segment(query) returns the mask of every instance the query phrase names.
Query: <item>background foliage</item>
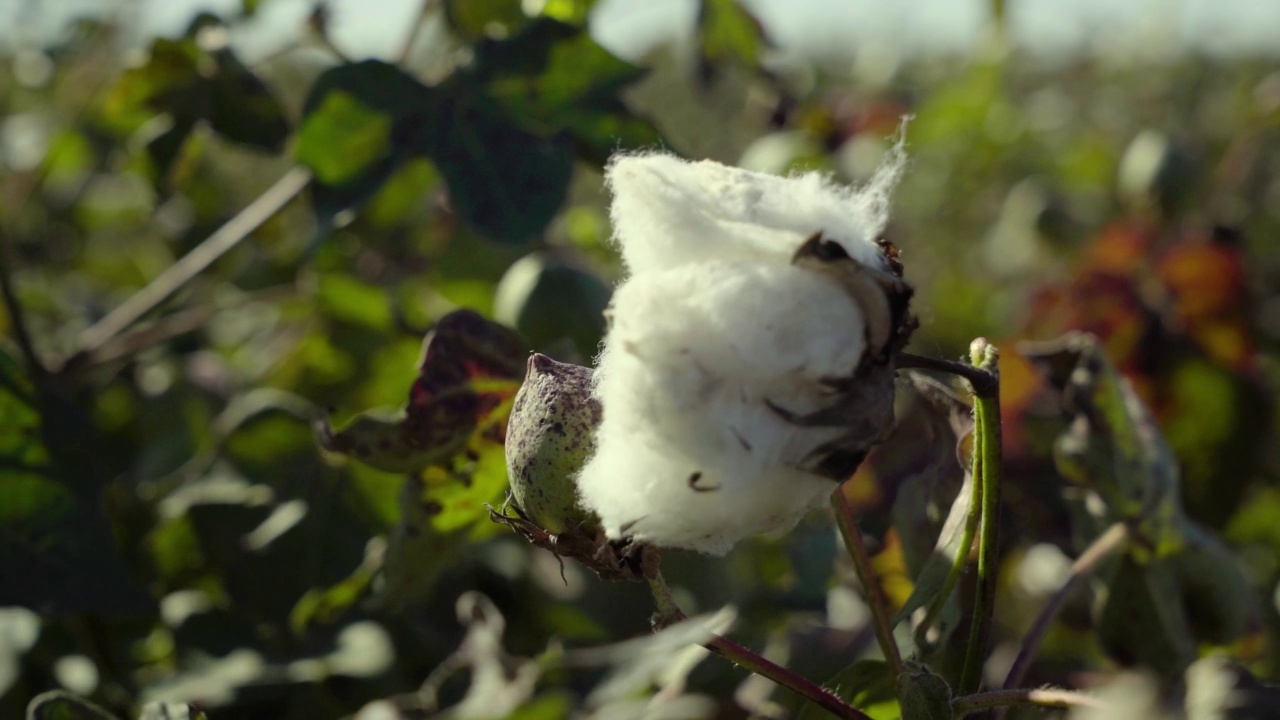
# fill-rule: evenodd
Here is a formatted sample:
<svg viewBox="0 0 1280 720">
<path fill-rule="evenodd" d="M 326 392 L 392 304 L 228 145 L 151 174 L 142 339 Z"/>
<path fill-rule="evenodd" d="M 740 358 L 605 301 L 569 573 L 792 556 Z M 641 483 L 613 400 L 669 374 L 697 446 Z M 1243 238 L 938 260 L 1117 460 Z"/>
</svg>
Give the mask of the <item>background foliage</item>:
<svg viewBox="0 0 1280 720">
<path fill-rule="evenodd" d="M 119 53 L 121 27 L 85 19 L 53 46 L 10 50 L 0 71 L 4 150 L 0 174 L 0 270 L 11 298 L 0 311 L 0 607 L 0 717 L 18 717 L 38 694 L 61 687 L 124 717 L 148 703 L 193 703 L 215 717 L 340 717 L 387 697 L 406 713 L 453 706 L 455 716 L 561 717 L 572 706 L 610 718 L 644 686 L 665 683 L 671 717 L 769 715 L 800 707 L 798 700 L 715 659 L 674 680 L 655 671 L 680 644 L 548 660 L 549 639 L 580 649 L 647 634 L 653 600 L 637 585 L 604 582 L 492 525 L 482 504 L 500 502 L 506 485 L 499 434 L 492 431 L 521 375 L 526 347 L 586 363 L 595 352 L 616 264 L 599 170 L 612 151 L 655 146 L 774 172 L 816 167 L 851 181 L 867 178 L 905 114 L 912 162 L 890 230 L 918 292 L 915 352 L 955 358 L 980 334 L 1004 347 L 1005 525 L 993 664 L 1006 663 L 1067 564 L 1092 538 L 1072 516 L 1083 491 L 1064 482 L 1051 447 L 1065 429 L 1058 396 L 1014 350 L 1014 342 L 1088 329 L 1152 410 L 1182 471 L 1180 495 L 1187 520 L 1232 548 L 1207 562 L 1241 567 L 1240 617 L 1221 618 L 1221 587 L 1190 595 L 1191 655 L 1222 647 L 1260 679 L 1280 679 L 1276 593 L 1280 575 L 1280 463 L 1271 423 L 1280 337 L 1280 78 L 1272 63 L 1185 56 L 1159 63 L 1093 58 L 1047 61 L 1010 49 L 995 6 L 989 40 L 973 58 L 911 58 L 891 67 L 840 69 L 777 61 L 757 21 L 733 0 L 703 0 L 692 45 L 655 52 L 641 67 L 611 56 L 583 30 L 591 2 L 490 2 L 426 3 L 423 36 L 396 62 L 341 57 L 326 39 L 328 15 L 318 6 L 305 45 L 247 65 L 227 43 L 227 28 L 254 24 L 257 2 L 228 17 L 198 16 L 183 36 L 156 39 L 134 63 Z M 827 519 L 817 518 L 786 538 L 756 540 L 723 561 L 671 555 L 666 572 L 688 612 L 738 606 L 735 637 L 821 682 L 875 648 L 865 615 Z M 960 479 L 951 427 L 904 404 L 904 427 L 846 487 L 863 514 L 889 598 L 906 603 Z M 1150 607 L 1111 620 L 1082 589 L 1055 625 L 1029 681 L 1073 684 L 1082 674 L 1138 665 L 1175 677 L 1184 669 L 1162 646 L 1118 629 Z M 212 235 L 231 248 L 139 322 L 111 328 L 108 314 Z M 462 307 L 519 330 L 522 337 L 441 333 L 424 359 L 421 340 L 438 319 Z M 431 437 L 399 455 L 354 450 L 408 423 Z M 832 681 L 868 708 L 879 697 L 861 665 Z M 596 683 L 611 664 L 632 669 L 631 681 L 602 694 Z M 255 220 L 236 215 L 264 194 L 283 209 Z M 505 359 L 480 372 L 458 359 L 494 351 Z"/>
</svg>

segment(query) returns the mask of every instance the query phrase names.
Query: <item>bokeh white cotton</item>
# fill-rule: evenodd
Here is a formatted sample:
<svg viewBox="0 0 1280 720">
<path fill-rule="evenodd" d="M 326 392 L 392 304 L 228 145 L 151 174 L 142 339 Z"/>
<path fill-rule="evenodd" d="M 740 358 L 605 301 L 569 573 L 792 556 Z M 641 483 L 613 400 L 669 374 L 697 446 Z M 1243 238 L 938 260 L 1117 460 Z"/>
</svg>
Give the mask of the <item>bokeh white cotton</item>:
<svg viewBox="0 0 1280 720">
<path fill-rule="evenodd" d="M 824 500 L 892 422 L 892 369 L 885 356 L 889 342 L 898 340 L 909 289 L 900 279 L 900 268 L 876 239 L 887 221 L 887 197 L 903 166 L 901 148 L 895 148 L 890 160 L 865 188 L 851 190 L 814 173 L 785 178 L 658 154 L 618 156 L 610 163 L 606 179 L 614 195 L 611 219 L 629 276 L 614 294 L 605 349 L 598 361 L 595 391 L 604 408 L 596 450 L 577 480 L 583 503 L 599 515 L 610 538 L 630 537 L 655 545 L 722 554 L 745 536 L 787 529 Z"/>
</svg>

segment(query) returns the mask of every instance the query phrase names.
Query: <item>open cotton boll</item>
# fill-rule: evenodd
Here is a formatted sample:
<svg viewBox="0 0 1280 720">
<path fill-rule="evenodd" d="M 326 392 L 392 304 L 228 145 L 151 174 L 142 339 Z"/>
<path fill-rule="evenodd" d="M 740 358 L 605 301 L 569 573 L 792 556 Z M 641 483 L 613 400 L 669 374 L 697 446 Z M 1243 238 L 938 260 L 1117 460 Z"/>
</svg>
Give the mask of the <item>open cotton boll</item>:
<svg viewBox="0 0 1280 720">
<path fill-rule="evenodd" d="M 748 260 L 786 262 L 807 237 L 817 230 L 842 245 L 851 258 L 869 267 L 885 268 L 885 260 L 875 240 L 887 222 L 887 195 L 901 173 L 905 159 L 899 144 L 868 185 L 859 189 L 840 186 L 818 172 L 782 177 L 749 171 L 709 161 L 690 162 L 659 153 L 614 156 L 606 171 L 606 181 L 615 196 L 610 214 L 625 263 L 632 274 L 662 269 L 690 262 Z"/>
<path fill-rule="evenodd" d="M 912 292 L 893 248 L 877 239 L 887 220 L 887 198 L 905 163 L 900 141 L 873 180 L 861 189 L 842 187 L 819 173 L 780 177 L 658 154 L 616 156 L 607 169 L 615 235 L 631 277 L 614 293 L 604 351 L 598 359 L 593 392 L 604 408 L 595 451 L 576 480 L 582 504 L 599 515 L 609 538 L 722 554 L 745 536 L 787 530 L 847 478 L 893 425 L 893 355 L 905 345 L 915 324 L 908 308 Z"/>
<path fill-rule="evenodd" d="M 606 411 L 597 434 L 598 449 L 577 479 L 583 502 L 600 516 L 609 537 L 629 536 L 658 545 L 722 554 L 743 537 L 790 528 L 834 489 L 833 481 L 806 469 L 815 449 L 841 435 L 840 427 L 805 427 L 786 421 L 769 402 L 803 415 L 831 404 L 831 391 L 820 383 L 824 378 L 851 377 L 864 353 L 864 317 L 854 300 L 829 278 L 789 264 L 741 262 L 695 263 L 634 276 L 615 292 L 607 352 L 600 359 L 595 390 Z"/>
</svg>

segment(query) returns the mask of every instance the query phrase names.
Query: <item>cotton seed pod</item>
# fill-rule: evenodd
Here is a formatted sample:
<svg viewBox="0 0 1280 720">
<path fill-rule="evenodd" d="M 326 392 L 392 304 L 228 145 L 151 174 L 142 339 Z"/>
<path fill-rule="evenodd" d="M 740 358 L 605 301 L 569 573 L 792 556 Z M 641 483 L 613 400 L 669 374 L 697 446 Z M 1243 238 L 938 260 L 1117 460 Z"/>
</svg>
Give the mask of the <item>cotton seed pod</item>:
<svg viewBox="0 0 1280 720">
<path fill-rule="evenodd" d="M 592 369 L 556 361 L 544 355 L 534 353 L 529 360 L 525 382 L 516 396 L 507 428 L 506 453 L 508 476 L 513 499 L 524 516 L 549 533 L 558 534 L 588 523 L 599 523 L 577 503 L 576 476 L 595 448 L 594 434 L 601 421 L 601 405 L 591 394 Z"/>
</svg>

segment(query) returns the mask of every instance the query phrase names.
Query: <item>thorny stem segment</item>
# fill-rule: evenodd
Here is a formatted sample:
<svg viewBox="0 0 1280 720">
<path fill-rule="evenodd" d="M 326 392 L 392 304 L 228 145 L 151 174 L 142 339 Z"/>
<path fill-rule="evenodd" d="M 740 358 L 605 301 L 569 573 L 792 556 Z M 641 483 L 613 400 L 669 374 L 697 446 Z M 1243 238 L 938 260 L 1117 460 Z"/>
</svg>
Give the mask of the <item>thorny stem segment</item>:
<svg viewBox="0 0 1280 720">
<path fill-rule="evenodd" d="M 830 497 L 834 508 L 838 526 L 856 570 L 859 580 L 863 587 L 872 616 L 873 626 L 877 640 L 894 676 L 900 675 L 904 669 L 901 654 L 893 634 L 892 618 L 880 583 L 872 565 L 851 507 L 842 489 L 838 487 Z"/>
<path fill-rule="evenodd" d="M 995 708 L 1007 708 L 1013 706 L 1034 706 L 1050 708 L 1080 708 L 1101 709 L 1106 707 L 1105 703 L 1091 696 L 1072 691 L 1050 688 L 1033 689 L 1001 690 L 959 697 L 952 701 L 953 718 L 957 720 L 971 714 L 984 710 Z"/>
<path fill-rule="evenodd" d="M 978 582 L 974 600 L 971 627 L 959 689 L 960 694 L 973 694 L 980 685 L 993 616 L 996 585 L 1001 463 L 1001 419 L 999 401 L 998 355 L 994 346 L 981 337 L 971 344 L 970 360 L 976 369 L 983 371 L 993 384 L 992 391 L 986 394 L 979 393 L 975 384 L 974 425 L 974 483 L 981 486 L 981 518 L 979 528 Z"/>
<path fill-rule="evenodd" d="M 1021 683 L 1039 648 L 1040 644 L 1060 609 L 1071 592 L 1079 583 L 1091 576 L 1104 559 L 1125 546 L 1130 534 L 1129 528 L 1123 521 L 1113 525 L 1095 540 L 1072 564 L 1068 578 L 1049 600 L 1039 614 L 1022 642 L 1022 646 L 1003 683 L 1003 687 L 1007 690 Z"/>
<path fill-rule="evenodd" d="M 765 677 L 803 697 L 836 717 L 846 720 L 872 720 L 869 716 L 853 707 L 825 688 L 793 672 L 774 663 L 745 647 L 718 635 L 713 635 L 711 639 L 703 643 L 705 647 L 747 671 Z M 685 617 L 674 601 L 657 565 L 654 561 L 644 567 L 645 575 L 658 608 L 659 623 L 677 622 Z"/>
<path fill-rule="evenodd" d="M 79 352 L 66 363 L 81 362 L 80 358 L 91 353 L 157 307 L 242 241 L 279 211 L 309 184 L 311 175 L 305 168 L 295 167 L 199 245 L 106 316 L 83 332 L 79 339 Z"/>
</svg>

